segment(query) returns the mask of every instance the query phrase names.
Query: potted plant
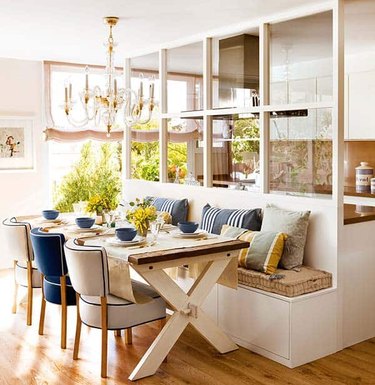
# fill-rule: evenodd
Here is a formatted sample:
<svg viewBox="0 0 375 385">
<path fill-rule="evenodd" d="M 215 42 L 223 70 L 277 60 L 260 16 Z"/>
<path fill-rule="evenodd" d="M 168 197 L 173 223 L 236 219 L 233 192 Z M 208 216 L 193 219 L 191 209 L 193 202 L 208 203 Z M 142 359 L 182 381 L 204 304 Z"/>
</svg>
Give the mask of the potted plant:
<svg viewBox="0 0 375 385">
<path fill-rule="evenodd" d="M 127 220 L 134 225 L 140 235 L 146 237 L 150 222 L 156 220 L 157 216 L 157 211 L 156 207 L 152 205 L 152 199 L 146 199 L 142 200 L 138 198 L 133 202 L 129 203 L 131 209 L 127 210 L 126 217 Z"/>
</svg>

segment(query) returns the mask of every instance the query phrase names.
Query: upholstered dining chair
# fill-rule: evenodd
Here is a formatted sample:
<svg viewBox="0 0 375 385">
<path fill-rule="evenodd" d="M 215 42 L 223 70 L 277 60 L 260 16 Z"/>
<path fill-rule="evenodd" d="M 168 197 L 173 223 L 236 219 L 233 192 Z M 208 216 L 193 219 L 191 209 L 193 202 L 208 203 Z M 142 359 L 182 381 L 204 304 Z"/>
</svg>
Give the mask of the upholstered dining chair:
<svg viewBox="0 0 375 385">
<path fill-rule="evenodd" d="M 75 292 L 71 284 L 69 276 L 63 248 L 65 242 L 65 238 L 63 234 L 45 232 L 38 228 L 31 229 L 31 238 L 36 264 L 42 275 L 42 297 L 39 327 L 39 334 L 43 336 L 46 304 L 48 302 L 61 305 L 61 348 L 66 349 L 67 329 L 67 306 L 76 305 L 76 299 Z"/>
<path fill-rule="evenodd" d="M 99 246 L 79 246 L 75 240 L 69 240 L 65 245 L 65 253 L 72 284 L 77 294 L 77 319 L 76 332 L 73 355 L 73 359 L 78 359 L 81 326 L 82 322 L 90 327 L 102 329 L 101 356 L 101 377 L 107 377 L 107 346 L 108 330 L 120 331 L 124 329 L 128 330 L 138 325 L 159 320 L 164 324 L 166 315 L 166 305 L 163 299 L 149 286 L 140 282 L 132 281 L 133 290 L 153 298 L 148 303 L 136 304 L 110 294 L 109 290 L 110 284 L 106 250 Z"/>
<path fill-rule="evenodd" d="M 30 234 L 31 228 L 29 223 L 25 222 L 18 222 L 16 218 L 13 217 L 2 222 L 4 226 L 5 237 L 8 247 L 8 254 L 14 261 L 14 280 L 15 284 L 14 291 L 14 297 L 12 311 L 15 314 L 17 310 L 17 299 L 18 287 L 19 285 L 27 288 L 27 324 L 29 327 L 32 323 L 33 288 L 41 288 L 41 276 L 34 263 L 34 256 L 30 239 Z"/>
</svg>

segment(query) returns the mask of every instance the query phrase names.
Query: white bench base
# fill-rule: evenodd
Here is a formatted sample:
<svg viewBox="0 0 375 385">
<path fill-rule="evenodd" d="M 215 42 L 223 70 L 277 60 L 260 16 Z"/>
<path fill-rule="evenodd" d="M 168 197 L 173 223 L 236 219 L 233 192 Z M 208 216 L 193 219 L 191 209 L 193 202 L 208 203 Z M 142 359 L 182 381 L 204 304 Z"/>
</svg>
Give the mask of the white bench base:
<svg viewBox="0 0 375 385">
<path fill-rule="evenodd" d="M 218 325 L 223 330 L 239 345 L 288 367 L 293 368 L 334 353 L 338 350 L 337 332 L 337 313 L 336 304 L 337 291 L 334 287 L 298 297 L 290 298 L 240 285 L 237 291 L 220 285 L 216 285 L 204 303 L 203 308 Z M 178 278 L 178 284 L 186 290 L 192 285 L 193 280 L 186 278 Z"/>
</svg>

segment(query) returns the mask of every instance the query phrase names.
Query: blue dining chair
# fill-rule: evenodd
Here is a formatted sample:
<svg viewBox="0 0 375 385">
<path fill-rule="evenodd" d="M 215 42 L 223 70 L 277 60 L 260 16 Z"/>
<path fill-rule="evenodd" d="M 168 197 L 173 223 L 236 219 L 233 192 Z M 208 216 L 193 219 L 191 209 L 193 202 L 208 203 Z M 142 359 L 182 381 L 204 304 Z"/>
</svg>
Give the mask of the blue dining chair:
<svg viewBox="0 0 375 385">
<path fill-rule="evenodd" d="M 14 217 L 9 219 L 5 219 L 3 222 L 5 238 L 5 242 L 8 247 L 7 255 L 14 260 L 14 280 L 15 284 L 14 291 L 14 297 L 12 311 L 15 314 L 17 310 L 17 300 L 18 286 L 22 286 L 27 288 L 27 324 L 29 327 L 32 323 L 33 288 L 41 288 L 41 276 L 35 265 L 33 252 L 31 244 L 30 235 L 31 227 L 29 223 L 25 222 L 20 222 Z"/>
<path fill-rule="evenodd" d="M 61 318 L 61 348 L 66 349 L 67 329 L 67 306 L 76 305 L 76 296 L 68 275 L 68 271 L 64 251 L 65 238 L 63 234 L 46 232 L 41 230 L 41 228 L 36 228 L 31 230 L 31 238 L 36 264 L 42 275 L 42 297 L 40 318 L 39 327 L 39 334 L 43 336 L 46 302 L 62 305 Z"/>
</svg>

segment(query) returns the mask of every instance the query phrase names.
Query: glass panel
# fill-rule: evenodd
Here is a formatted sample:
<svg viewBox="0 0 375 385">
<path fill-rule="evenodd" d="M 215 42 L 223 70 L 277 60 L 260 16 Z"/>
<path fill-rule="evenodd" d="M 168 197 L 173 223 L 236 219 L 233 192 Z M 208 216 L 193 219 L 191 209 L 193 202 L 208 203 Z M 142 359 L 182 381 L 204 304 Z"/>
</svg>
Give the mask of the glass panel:
<svg viewBox="0 0 375 385">
<path fill-rule="evenodd" d="M 203 105 L 203 42 L 196 43 L 168 50 L 167 61 L 167 80 L 168 102 L 168 112 L 177 112 L 197 110 L 202 109 Z"/>
<path fill-rule="evenodd" d="M 271 104 L 287 104 L 326 101 L 332 101 L 332 11 L 327 12 L 279 23 L 270 26 L 270 57 L 271 69 L 270 98 Z"/>
<path fill-rule="evenodd" d="M 269 171 L 271 192 L 288 193 L 296 195 L 318 195 L 330 197 L 332 186 L 332 109 L 308 110 L 308 117 L 279 117 L 271 116 L 270 123 L 270 158 Z"/>
<path fill-rule="evenodd" d="M 218 39 L 213 39 L 213 108 L 238 107 L 246 107 L 257 106 L 259 102 L 258 96 L 259 88 L 259 43 L 258 30 L 252 30 L 236 36 Z"/>
<path fill-rule="evenodd" d="M 213 119 L 213 147 L 212 151 L 213 185 L 219 187 L 242 190 L 255 191 L 259 191 L 260 181 L 259 158 L 259 142 L 260 138 L 259 125 L 259 121 L 256 117 L 242 116 L 224 115 Z"/>
<path fill-rule="evenodd" d="M 158 104 L 156 104 L 151 120 L 145 124 L 139 124 L 132 127 L 131 160 L 131 177 L 135 179 L 141 179 L 153 181 L 159 181 L 159 118 L 160 116 Z M 148 98 L 148 89 L 150 85 L 150 81 L 154 82 L 156 101 L 157 103 L 160 90 L 160 86 L 158 70 L 159 62 L 159 57 L 158 52 L 131 59 L 131 86 L 133 90 L 138 90 L 141 80 L 143 84 L 145 97 Z"/>
<path fill-rule="evenodd" d="M 199 146 L 199 142 L 203 137 L 203 121 L 201 117 L 189 119 L 170 119 L 168 122 L 168 182 L 173 183 L 180 183 L 194 185 L 201 185 L 203 182 L 203 151 Z"/>
</svg>

